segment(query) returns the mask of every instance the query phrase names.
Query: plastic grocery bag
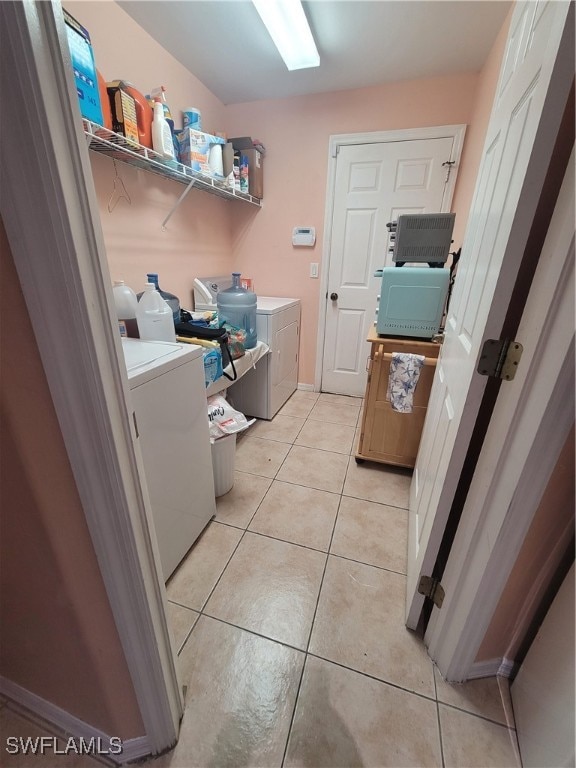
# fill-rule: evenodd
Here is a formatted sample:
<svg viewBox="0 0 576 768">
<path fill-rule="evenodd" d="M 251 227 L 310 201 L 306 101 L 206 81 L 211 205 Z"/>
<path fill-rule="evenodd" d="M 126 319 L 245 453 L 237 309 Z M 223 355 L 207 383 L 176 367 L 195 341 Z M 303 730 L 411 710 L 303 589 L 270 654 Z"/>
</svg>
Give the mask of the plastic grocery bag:
<svg viewBox="0 0 576 768">
<path fill-rule="evenodd" d="M 247 420 L 245 416 L 231 407 L 231 406 L 222 395 L 216 395 L 208 399 L 208 415 L 211 440 L 214 440 L 226 435 L 237 433 L 246 429 L 255 422 L 255 419 Z"/>
</svg>

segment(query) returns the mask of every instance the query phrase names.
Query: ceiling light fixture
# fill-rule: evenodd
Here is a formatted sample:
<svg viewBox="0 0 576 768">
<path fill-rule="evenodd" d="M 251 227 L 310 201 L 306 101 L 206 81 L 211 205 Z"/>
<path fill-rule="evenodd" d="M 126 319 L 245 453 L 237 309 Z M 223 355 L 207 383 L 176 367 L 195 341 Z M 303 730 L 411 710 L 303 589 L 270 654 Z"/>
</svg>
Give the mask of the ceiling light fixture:
<svg viewBox="0 0 576 768">
<path fill-rule="evenodd" d="M 293 70 L 319 66 L 320 58 L 300 0 L 253 0 L 253 3 L 273 40 L 288 69 Z"/>
</svg>

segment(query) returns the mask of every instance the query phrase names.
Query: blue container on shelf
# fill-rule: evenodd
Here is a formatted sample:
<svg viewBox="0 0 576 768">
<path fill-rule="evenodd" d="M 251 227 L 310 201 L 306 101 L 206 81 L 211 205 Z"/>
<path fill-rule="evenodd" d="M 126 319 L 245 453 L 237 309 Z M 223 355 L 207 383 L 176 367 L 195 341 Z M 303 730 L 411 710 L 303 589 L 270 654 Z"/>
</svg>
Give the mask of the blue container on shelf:
<svg viewBox="0 0 576 768">
<path fill-rule="evenodd" d="M 244 346 L 247 350 L 256 346 L 257 340 L 256 319 L 257 297 L 255 293 L 242 287 L 240 283 L 241 273 L 232 273 L 233 286 L 217 293 L 217 305 L 220 324 L 226 323 L 245 330 L 247 335 Z"/>
<path fill-rule="evenodd" d="M 66 9 L 63 10 L 71 61 L 81 114 L 85 118 L 99 125 L 103 125 L 103 119 L 98 82 L 98 78 L 90 36 L 88 32 Z"/>
</svg>

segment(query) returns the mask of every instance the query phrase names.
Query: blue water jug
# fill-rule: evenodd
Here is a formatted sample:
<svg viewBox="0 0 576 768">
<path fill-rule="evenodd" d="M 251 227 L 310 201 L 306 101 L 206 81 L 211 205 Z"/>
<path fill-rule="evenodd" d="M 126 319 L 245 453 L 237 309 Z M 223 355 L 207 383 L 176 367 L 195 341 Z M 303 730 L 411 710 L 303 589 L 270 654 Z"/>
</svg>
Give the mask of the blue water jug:
<svg viewBox="0 0 576 768">
<path fill-rule="evenodd" d="M 256 319 L 257 297 L 255 293 L 242 287 L 240 283 L 240 273 L 232 273 L 233 286 L 217 293 L 217 306 L 220 324 L 225 322 L 233 326 L 244 329 L 247 335 L 244 347 L 250 349 L 256 345 L 257 341 Z"/>
</svg>

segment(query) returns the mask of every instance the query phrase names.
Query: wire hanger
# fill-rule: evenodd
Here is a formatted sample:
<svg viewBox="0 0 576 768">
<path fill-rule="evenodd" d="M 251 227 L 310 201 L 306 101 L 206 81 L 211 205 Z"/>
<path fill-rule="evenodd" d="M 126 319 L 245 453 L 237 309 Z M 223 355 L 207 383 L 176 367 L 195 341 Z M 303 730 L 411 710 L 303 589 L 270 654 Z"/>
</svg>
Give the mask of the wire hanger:
<svg viewBox="0 0 576 768">
<path fill-rule="evenodd" d="M 113 181 L 113 190 L 108 203 L 108 209 L 109 213 L 112 213 L 118 202 L 122 198 L 126 199 L 129 205 L 131 205 L 131 199 L 122 179 L 119 175 L 116 160 L 113 159 L 115 174 Z"/>
</svg>

